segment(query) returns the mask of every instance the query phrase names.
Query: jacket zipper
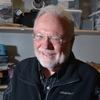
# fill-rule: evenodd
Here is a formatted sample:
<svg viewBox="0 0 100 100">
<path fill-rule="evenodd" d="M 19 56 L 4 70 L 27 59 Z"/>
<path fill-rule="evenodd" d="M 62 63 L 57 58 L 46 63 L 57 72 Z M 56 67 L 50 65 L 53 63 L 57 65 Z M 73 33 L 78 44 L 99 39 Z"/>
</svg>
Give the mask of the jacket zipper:
<svg viewBox="0 0 100 100">
<path fill-rule="evenodd" d="M 57 86 L 66 85 L 79 81 L 79 79 L 77 79 L 77 80 L 66 83 L 65 84 L 55 85 L 51 88 L 46 97 L 45 100 L 48 100 L 48 96 L 52 89 Z"/>
</svg>

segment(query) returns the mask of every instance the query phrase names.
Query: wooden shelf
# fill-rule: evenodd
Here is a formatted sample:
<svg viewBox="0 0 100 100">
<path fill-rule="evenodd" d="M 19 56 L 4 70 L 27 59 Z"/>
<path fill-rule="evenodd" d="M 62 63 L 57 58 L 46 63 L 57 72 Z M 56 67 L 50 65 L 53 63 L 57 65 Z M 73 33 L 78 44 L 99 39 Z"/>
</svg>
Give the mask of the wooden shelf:
<svg viewBox="0 0 100 100">
<path fill-rule="evenodd" d="M 33 32 L 33 28 L 25 27 L 0 27 L 0 32 L 5 33 L 32 33 Z"/>
<path fill-rule="evenodd" d="M 98 30 L 75 30 L 75 35 L 100 35 L 100 31 Z"/>
<path fill-rule="evenodd" d="M 0 27 L 0 32 L 5 33 L 33 33 L 33 28 L 25 27 Z M 100 35 L 100 31 L 96 30 L 75 30 L 75 35 Z"/>
<path fill-rule="evenodd" d="M 0 90 L 6 89 L 8 85 L 0 85 Z"/>
</svg>

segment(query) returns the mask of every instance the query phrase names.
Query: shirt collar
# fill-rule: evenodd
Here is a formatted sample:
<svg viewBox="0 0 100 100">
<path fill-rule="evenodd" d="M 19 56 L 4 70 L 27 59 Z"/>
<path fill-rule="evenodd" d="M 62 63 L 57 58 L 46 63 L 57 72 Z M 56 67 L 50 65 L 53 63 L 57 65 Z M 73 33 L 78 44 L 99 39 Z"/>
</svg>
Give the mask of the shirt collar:
<svg viewBox="0 0 100 100">
<path fill-rule="evenodd" d="M 49 77 L 53 77 L 57 79 L 58 81 L 59 79 L 62 75 L 63 71 L 63 69 L 65 69 L 63 65 L 54 73 L 54 74 Z M 38 62 L 38 69 L 40 76 L 41 79 L 45 79 L 45 76 L 44 76 L 41 64 Z M 60 76 L 60 77 L 59 78 L 59 76 Z"/>
</svg>

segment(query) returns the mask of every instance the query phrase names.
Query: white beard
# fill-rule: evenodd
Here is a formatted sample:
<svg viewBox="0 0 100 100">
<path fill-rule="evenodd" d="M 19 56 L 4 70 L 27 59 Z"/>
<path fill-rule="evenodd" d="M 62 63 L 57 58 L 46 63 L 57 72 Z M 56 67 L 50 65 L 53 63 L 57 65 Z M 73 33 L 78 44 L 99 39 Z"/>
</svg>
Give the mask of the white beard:
<svg viewBox="0 0 100 100">
<path fill-rule="evenodd" d="M 42 67 L 47 68 L 54 68 L 59 65 L 60 65 L 65 62 L 66 57 L 67 56 L 63 54 L 59 57 L 57 56 L 57 52 L 54 58 L 50 59 L 46 59 L 41 57 L 41 54 L 36 54 L 36 51 L 35 54 L 37 58 L 42 66 Z M 53 50 L 46 50 L 39 48 L 38 51 L 40 52 L 44 52 L 45 51 L 51 53 L 55 53 L 55 51 Z"/>
</svg>

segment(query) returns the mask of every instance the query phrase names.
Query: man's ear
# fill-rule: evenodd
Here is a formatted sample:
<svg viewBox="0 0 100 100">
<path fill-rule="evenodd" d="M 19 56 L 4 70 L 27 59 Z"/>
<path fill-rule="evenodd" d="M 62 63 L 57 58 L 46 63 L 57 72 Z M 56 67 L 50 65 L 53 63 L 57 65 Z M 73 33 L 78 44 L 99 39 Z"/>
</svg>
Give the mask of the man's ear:
<svg viewBox="0 0 100 100">
<path fill-rule="evenodd" d="M 34 34 L 32 32 L 32 39 L 34 39 Z"/>
<path fill-rule="evenodd" d="M 74 43 L 75 37 L 74 35 L 70 41 L 70 43 L 71 49 L 70 47 L 71 51 Z"/>
</svg>

